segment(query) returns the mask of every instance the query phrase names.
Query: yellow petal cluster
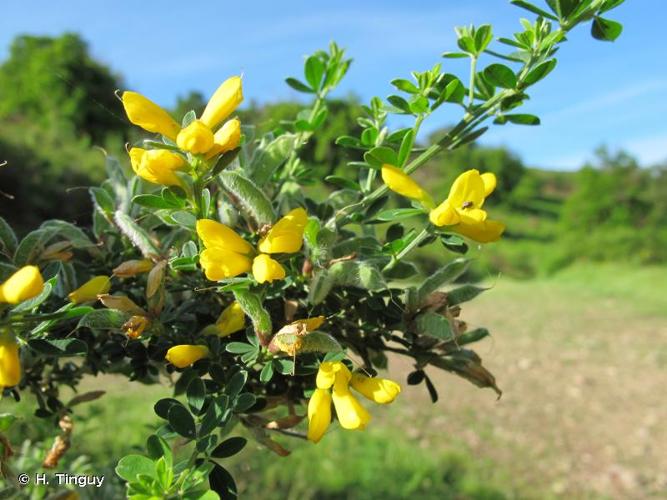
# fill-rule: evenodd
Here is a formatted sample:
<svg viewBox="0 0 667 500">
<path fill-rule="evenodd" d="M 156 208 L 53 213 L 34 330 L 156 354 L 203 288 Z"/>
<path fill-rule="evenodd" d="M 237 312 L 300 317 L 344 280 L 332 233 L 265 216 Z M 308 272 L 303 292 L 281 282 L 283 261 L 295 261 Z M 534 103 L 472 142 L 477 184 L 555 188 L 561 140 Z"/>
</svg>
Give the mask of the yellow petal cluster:
<svg viewBox="0 0 667 500">
<path fill-rule="evenodd" d="M 185 368 L 200 360 L 209 356 L 209 349 L 203 345 L 192 345 L 184 344 L 174 346 L 169 349 L 166 354 L 165 359 L 178 368 Z"/>
<path fill-rule="evenodd" d="M 186 163 L 183 157 L 176 153 L 164 149 L 148 150 L 141 148 L 135 147 L 130 149 L 129 154 L 132 167 L 136 175 L 149 182 L 163 186 L 181 185 L 180 179 L 176 176 L 175 172 L 182 169 Z"/>
<path fill-rule="evenodd" d="M 224 337 L 232 334 L 241 330 L 245 327 L 245 314 L 242 308 L 238 302 L 234 301 L 222 311 L 215 325 L 219 336 Z"/>
<path fill-rule="evenodd" d="M 32 298 L 42 292 L 44 286 L 44 282 L 38 267 L 31 265 L 23 267 L 10 276 L 9 278 L 0 285 L 0 303 L 16 304 Z"/>
<path fill-rule="evenodd" d="M 86 302 L 97 301 L 98 295 L 105 294 L 110 290 L 111 284 L 110 277 L 103 275 L 94 277 L 72 292 L 68 296 L 69 300 L 74 304 L 78 304 Z"/>
<path fill-rule="evenodd" d="M 0 388 L 11 387 L 16 385 L 20 382 L 21 376 L 21 368 L 18 344 L 13 333 L 7 330 L 2 330 L 0 333 Z"/>
<path fill-rule="evenodd" d="M 238 76 L 234 76 L 222 83 L 212 96 L 200 118 L 192 121 L 184 129 L 162 108 L 144 96 L 135 92 L 127 91 L 123 93 L 121 99 L 130 122 L 150 132 L 161 134 L 175 142 L 181 150 L 196 155 L 204 155 L 208 159 L 238 147 L 241 137 L 240 123 L 238 119 L 227 120 L 216 132 L 217 127 L 234 112 L 243 100 L 242 79 Z M 157 184 L 170 185 L 178 184 L 167 173 L 165 177 L 157 176 L 161 181 L 152 180 L 147 177 L 156 177 L 155 173 L 146 173 L 146 179 Z"/>
<path fill-rule="evenodd" d="M 413 180 L 401 170 L 391 165 L 383 165 L 382 170 L 382 178 L 389 189 L 411 199 L 418 201 L 429 211 L 429 218 L 432 224 L 439 227 L 446 226 L 459 233 L 477 242 L 484 243 L 495 241 L 499 239 L 506 227 L 501 222 L 487 219 L 487 213 L 483 208 L 485 200 L 495 189 L 497 181 L 494 173 L 486 173 L 482 174 L 476 169 L 469 170 L 459 175 L 452 185 L 449 195 L 442 203 L 435 207 L 431 197 Z"/>
<path fill-rule="evenodd" d="M 255 279 L 259 283 L 271 282 L 285 278 L 285 271 L 281 264 L 266 254 L 283 253 L 296 253 L 302 248 L 303 234 L 307 220 L 307 214 L 303 208 L 298 208 L 291 211 L 276 223 L 258 245 L 259 255 L 255 249 L 232 229 L 221 223 L 208 219 L 197 220 L 196 230 L 205 248 L 200 255 L 200 263 L 208 280 L 216 281 L 233 277 L 251 271 Z"/>
<path fill-rule="evenodd" d="M 331 420 L 331 404 L 333 403 L 341 427 L 350 430 L 363 430 L 371 419 L 370 415 L 350 390 L 350 386 L 370 400 L 380 404 L 386 404 L 392 402 L 400 392 L 400 386 L 391 380 L 367 377 L 359 373 L 352 374 L 342 362 L 324 362 L 320 365 L 316 378 L 316 388 L 308 404 L 308 439 L 315 443 L 319 442 L 326 431 Z"/>
</svg>

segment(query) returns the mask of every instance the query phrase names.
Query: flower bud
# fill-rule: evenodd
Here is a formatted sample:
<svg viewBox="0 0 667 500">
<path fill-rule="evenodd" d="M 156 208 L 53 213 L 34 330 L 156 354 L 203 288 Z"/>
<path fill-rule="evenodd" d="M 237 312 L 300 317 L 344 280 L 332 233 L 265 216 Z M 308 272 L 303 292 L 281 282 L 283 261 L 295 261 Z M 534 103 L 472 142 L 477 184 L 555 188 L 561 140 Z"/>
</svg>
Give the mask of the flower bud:
<svg viewBox="0 0 667 500">
<path fill-rule="evenodd" d="M 319 442 L 325 433 L 331 421 L 331 409 L 332 399 L 329 391 L 322 389 L 316 389 L 309 400 L 308 407 L 308 418 L 309 422 L 308 426 L 307 439 L 314 443 Z"/>
<path fill-rule="evenodd" d="M 143 259 L 141 260 L 130 260 L 123 262 L 112 271 L 115 276 L 124 278 L 136 276 L 136 275 L 148 272 L 152 269 L 153 265 L 152 261 L 148 259 Z"/>
<path fill-rule="evenodd" d="M 222 83 L 210 99 L 201 117 L 201 121 L 210 128 L 214 128 L 233 112 L 243 100 L 241 76 L 234 76 Z"/>
<path fill-rule="evenodd" d="M 29 265 L 23 267 L 10 276 L 0 287 L 0 303 L 16 304 L 32 298 L 38 295 L 42 292 L 44 285 L 43 279 L 37 266 Z"/>
<path fill-rule="evenodd" d="M 108 276 L 100 275 L 91 279 L 75 290 L 68 295 L 70 301 L 75 304 L 79 304 L 84 302 L 97 301 L 98 295 L 105 294 L 109 291 L 111 286 L 110 279 Z"/>
<path fill-rule="evenodd" d="M 281 280 L 285 278 L 285 271 L 282 265 L 267 255 L 263 254 L 260 254 L 253 260 L 252 271 L 254 277 L 258 283 L 272 282 L 275 280 Z"/>
<path fill-rule="evenodd" d="M 209 356 L 209 350 L 206 346 L 200 345 L 177 345 L 169 349 L 166 354 L 165 359 L 178 368 L 184 368 L 193 364 L 193 363 Z"/>
<path fill-rule="evenodd" d="M 16 385 L 20 382 L 21 376 L 21 367 L 19 355 L 19 348 L 13 333 L 5 329 L 0 332 L 0 388 L 11 387 Z"/>
<path fill-rule="evenodd" d="M 179 148 L 194 154 L 203 154 L 208 152 L 213 147 L 214 141 L 214 137 L 211 129 L 199 120 L 194 120 L 186 127 L 179 132 L 176 141 Z"/>
<path fill-rule="evenodd" d="M 173 141 L 176 140 L 177 135 L 180 130 L 178 123 L 162 108 L 147 98 L 136 92 L 127 91 L 122 94 L 122 102 L 126 113 L 130 122 L 142 128 L 147 131 L 161 134 L 167 137 Z"/>
<path fill-rule="evenodd" d="M 217 330 L 219 336 L 224 337 L 241 330 L 245 327 L 245 314 L 242 308 L 238 302 L 234 301 L 222 311 L 222 312 L 216 323 Z"/>
<path fill-rule="evenodd" d="M 178 154 L 163 149 L 147 150 L 140 148 L 132 148 L 129 152 L 132 167 L 136 175 L 149 182 L 156 184 L 168 186 L 175 185 L 181 185 L 180 179 L 176 176 L 174 172 L 182 168 L 185 164 L 185 160 Z"/>
<path fill-rule="evenodd" d="M 401 390 L 400 384 L 387 379 L 372 377 L 368 377 L 360 373 L 353 373 L 349 384 L 358 392 L 368 399 L 379 404 L 384 404 L 391 403 L 397 397 Z"/>
</svg>

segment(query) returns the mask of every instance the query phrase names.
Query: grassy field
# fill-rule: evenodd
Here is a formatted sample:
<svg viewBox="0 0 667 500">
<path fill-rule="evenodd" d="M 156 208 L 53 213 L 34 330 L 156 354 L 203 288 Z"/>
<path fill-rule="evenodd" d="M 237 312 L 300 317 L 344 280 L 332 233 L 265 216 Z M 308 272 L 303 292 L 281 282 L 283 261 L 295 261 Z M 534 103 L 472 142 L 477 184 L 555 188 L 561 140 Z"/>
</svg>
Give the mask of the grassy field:
<svg viewBox="0 0 667 500">
<path fill-rule="evenodd" d="M 485 325 L 494 335 L 476 347 L 505 393 L 499 402 L 491 390 L 481 390 L 445 373 L 431 373 L 440 393 L 440 401 L 432 406 L 423 387 L 407 387 L 397 402 L 376 412 L 367 432 L 353 433 L 334 428 L 319 445 L 282 438 L 280 442 L 294 451 L 284 460 L 251 443 L 232 463 L 242 497 L 267 499 L 450 498 L 465 499 L 546 498 L 660 498 L 667 490 L 667 469 L 664 388 L 667 383 L 667 268 L 632 268 L 617 266 L 573 267 L 551 277 L 521 282 L 502 277 L 491 290 L 465 308 L 462 317 L 472 325 Z M 71 457 L 82 453 L 90 456 L 88 470 L 109 472 L 116 457 L 141 444 L 148 427 L 155 425 L 150 400 L 165 393 L 165 389 L 136 386 L 106 378 L 86 380 L 86 389 L 105 388 L 109 392 L 102 400 L 79 407 Z M 15 429 L 13 443 L 27 437 L 44 440 L 42 447 L 50 446 L 50 430 L 34 426 L 32 420 Z M 411 367 L 398 359 L 392 361 L 390 375 L 400 380 Z M 0 410 L 5 412 L 12 403 L 2 400 Z M 108 489 L 106 496 L 112 499 L 120 490 Z"/>
</svg>

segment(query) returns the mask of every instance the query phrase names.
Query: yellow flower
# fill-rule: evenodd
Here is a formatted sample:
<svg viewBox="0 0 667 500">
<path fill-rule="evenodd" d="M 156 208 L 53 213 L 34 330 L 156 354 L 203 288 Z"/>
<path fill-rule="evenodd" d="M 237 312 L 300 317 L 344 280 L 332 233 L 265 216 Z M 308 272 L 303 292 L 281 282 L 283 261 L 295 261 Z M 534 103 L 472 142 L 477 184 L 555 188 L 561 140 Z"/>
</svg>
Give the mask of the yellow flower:
<svg viewBox="0 0 667 500">
<path fill-rule="evenodd" d="M 331 421 L 331 411 L 332 397 L 328 390 L 318 388 L 314 392 L 311 397 L 308 404 L 308 418 L 309 422 L 308 426 L 307 439 L 314 443 L 319 442 L 325 433 Z"/>
<path fill-rule="evenodd" d="M 32 298 L 38 295 L 42 292 L 44 285 L 43 279 L 37 266 L 29 265 L 23 267 L 10 276 L 5 282 L 0 285 L 0 303 L 16 304 Z"/>
<path fill-rule="evenodd" d="M 19 348 L 13 333 L 3 329 L 0 333 L 0 388 L 11 387 L 16 385 L 20 382 L 21 376 L 21 367 L 19 355 Z"/>
<path fill-rule="evenodd" d="M 413 180 L 401 170 L 394 166 L 387 164 L 383 164 L 381 171 L 382 179 L 387 186 L 393 191 L 406 197 L 420 202 L 429 208 L 433 208 L 434 204 L 430 195 L 425 191 Z"/>
<path fill-rule="evenodd" d="M 179 170 L 185 165 L 185 161 L 180 155 L 163 149 L 147 150 L 141 148 L 135 147 L 130 149 L 129 154 L 132 167 L 136 175 L 151 183 L 168 186 L 177 185 L 181 185 L 180 179 L 175 175 L 175 171 Z"/>
<path fill-rule="evenodd" d="M 223 310 L 216 323 L 216 326 L 219 336 L 224 337 L 241 330 L 245 327 L 245 314 L 242 308 L 238 302 L 234 301 Z"/>
<path fill-rule="evenodd" d="M 153 262 L 148 259 L 143 259 L 139 260 L 131 260 L 125 261 L 113 269 L 113 275 L 124 278 L 136 276 L 138 274 L 149 272 L 153 267 Z"/>
<path fill-rule="evenodd" d="M 368 399 L 379 404 L 385 404 L 393 402 L 401 390 L 400 385 L 393 381 L 386 379 L 373 377 L 371 378 L 359 373 L 353 373 L 349 384 L 358 392 Z"/>
<path fill-rule="evenodd" d="M 241 138 L 241 126 L 240 121 L 236 118 L 228 121 L 214 134 L 214 144 L 210 151 L 207 154 L 207 159 L 219 154 L 235 149 L 239 146 Z"/>
<path fill-rule="evenodd" d="M 343 377 L 349 381 L 351 374 L 348 368 L 341 362 L 333 362 L 327 361 L 321 363 L 316 378 L 316 387 L 322 389 L 330 389 L 334 384 L 337 374 L 341 373 Z"/>
<path fill-rule="evenodd" d="M 197 232 L 203 243 L 205 248 L 200 255 L 200 262 L 207 278 L 213 281 L 229 278 L 251 271 L 255 279 L 259 284 L 285 278 L 285 271 L 280 263 L 265 254 L 278 253 L 295 253 L 301 249 L 304 229 L 307 219 L 307 215 L 304 209 L 299 208 L 291 211 L 274 225 L 259 243 L 258 248 L 260 253 L 258 256 L 252 246 L 228 226 L 212 220 L 204 219 L 197 221 Z"/>
<path fill-rule="evenodd" d="M 136 339 L 141 336 L 141 335 L 150 323 L 150 321 L 147 317 L 139 315 L 133 315 L 122 327 L 122 329 L 130 339 Z"/>
<path fill-rule="evenodd" d="M 164 135 L 173 141 L 175 141 L 180 128 L 178 124 L 166 111 L 156 104 L 142 95 L 135 92 L 127 91 L 122 94 L 122 102 L 126 113 L 130 122 L 142 128 L 147 131 Z"/>
<path fill-rule="evenodd" d="M 166 354 L 165 359 L 178 368 L 184 368 L 193 364 L 193 363 L 209 356 L 209 350 L 206 346 L 200 345 L 178 345 L 170 348 Z"/>
<path fill-rule="evenodd" d="M 108 276 L 100 275 L 91 279 L 75 290 L 68 295 L 69 300 L 74 304 L 79 304 L 84 302 L 95 301 L 97 300 L 98 295 L 105 294 L 109 291 L 111 286 L 110 279 Z"/>
<path fill-rule="evenodd" d="M 242 79 L 238 76 L 234 76 L 222 83 L 210 99 L 201 117 L 201 121 L 209 127 L 214 128 L 232 113 L 239 105 L 243 101 L 242 86 Z"/>
<path fill-rule="evenodd" d="M 188 126 L 182 129 L 165 110 L 145 97 L 135 92 L 124 92 L 122 96 L 123 105 L 130 121 L 148 131 L 161 134 L 176 142 L 179 148 L 194 154 L 205 154 L 207 160 L 216 155 L 236 148 L 240 142 L 241 131 L 240 122 L 236 119 L 226 122 L 218 131 L 214 133 L 216 127 L 232 113 L 234 112 L 243 99 L 241 77 L 235 76 L 223 82 L 210 99 L 200 119 L 192 121 Z M 156 182 L 160 184 L 173 185 L 162 182 Z"/>
<path fill-rule="evenodd" d="M 496 176 L 492 173 L 480 174 L 478 170 L 472 169 L 460 174 L 452 185 L 448 198 L 434 208 L 429 194 L 424 194 L 421 187 L 401 171 L 390 165 L 383 165 L 383 180 L 390 189 L 404 196 L 421 202 L 429 211 L 429 220 L 437 227 L 451 226 L 451 229 L 473 240 L 483 243 L 495 241 L 499 239 L 505 228 L 504 224 L 498 221 L 487 220 L 487 212 L 482 208 L 486 198 L 492 193 L 496 186 Z"/>
<path fill-rule="evenodd" d="M 190 124 L 179 132 L 176 141 L 179 148 L 183 150 L 188 151 L 194 154 L 200 154 L 207 153 L 214 146 L 214 135 L 210 128 L 201 121 L 199 120 L 193 120 Z"/>
<path fill-rule="evenodd" d="M 352 394 L 349 389 L 349 380 L 343 372 L 338 372 L 334 381 L 332 398 L 336 413 L 341 426 L 345 429 L 352 430 L 363 430 L 371 419 L 370 415 L 367 411 Z"/>
<path fill-rule="evenodd" d="M 302 208 L 298 208 L 291 211 L 276 223 L 260 241 L 258 245 L 259 251 L 267 254 L 278 253 L 296 253 L 301 249 L 303 242 L 303 235 L 307 219 L 307 212 Z"/>
</svg>

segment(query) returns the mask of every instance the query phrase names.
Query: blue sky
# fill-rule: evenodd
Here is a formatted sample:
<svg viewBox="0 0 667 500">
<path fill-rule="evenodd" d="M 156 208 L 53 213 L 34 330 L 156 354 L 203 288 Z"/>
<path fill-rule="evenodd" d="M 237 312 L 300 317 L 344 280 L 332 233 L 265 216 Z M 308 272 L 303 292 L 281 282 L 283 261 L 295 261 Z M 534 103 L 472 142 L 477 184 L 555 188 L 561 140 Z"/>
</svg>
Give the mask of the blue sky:
<svg viewBox="0 0 667 500">
<path fill-rule="evenodd" d="M 177 96 L 195 88 L 208 96 L 226 76 L 243 72 L 246 98 L 262 102 L 299 97 L 283 83 L 286 76 L 300 76 L 303 56 L 336 39 L 355 60 L 337 95 L 353 93 L 365 101 L 375 95 L 385 97 L 393 90 L 388 81 L 443 61 L 447 70 L 466 76 L 465 62 L 440 59 L 441 52 L 455 49 L 454 25 L 493 23 L 496 36 L 507 36 L 519 29 L 518 17 L 531 15 L 511 5 L 505 0 L 423 0 L 411 2 L 382 0 L 321 2 L 299 0 L 230 2 L 207 0 L 185 2 L 121 1 L 110 2 L 33 0 L 29 2 L 5 2 L 0 20 L 0 59 L 6 58 L 8 46 L 14 36 L 23 33 L 56 35 L 65 31 L 80 32 L 89 43 L 93 54 L 124 76 L 128 88 L 141 92 L 164 105 L 173 105 Z M 538 127 L 496 126 L 484 136 L 482 143 L 506 145 L 519 154 L 528 164 L 548 168 L 575 168 L 588 158 L 598 145 L 627 149 L 647 164 L 667 159 L 667 44 L 663 38 L 667 13 L 666 0 L 628 0 L 610 16 L 624 23 L 625 32 L 614 44 L 593 41 L 586 28 L 574 33 L 559 53 L 559 65 L 549 78 L 536 86 L 524 111 L 540 115 L 543 124 Z M 425 126 L 427 132 L 452 122 L 455 116 L 446 112 L 432 116 Z"/>
</svg>

